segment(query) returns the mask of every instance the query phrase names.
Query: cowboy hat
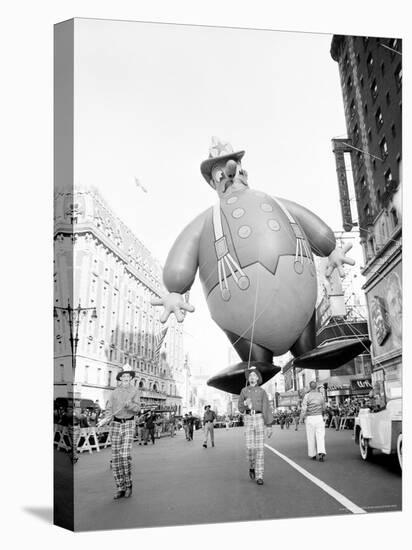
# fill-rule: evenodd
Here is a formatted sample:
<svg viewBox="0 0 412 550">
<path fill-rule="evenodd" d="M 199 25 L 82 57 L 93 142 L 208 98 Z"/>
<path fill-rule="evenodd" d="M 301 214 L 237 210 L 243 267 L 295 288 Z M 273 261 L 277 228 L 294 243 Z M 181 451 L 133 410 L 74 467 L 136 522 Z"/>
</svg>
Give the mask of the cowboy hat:
<svg viewBox="0 0 412 550">
<path fill-rule="evenodd" d="M 131 370 L 130 365 L 126 364 L 125 364 L 123 368 L 123 370 L 119 371 L 116 376 L 116 380 L 119 381 L 122 375 L 124 374 L 128 374 L 133 378 L 131 379 L 135 378 L 136 374 L 134 370 Z"/>
<path fill-rule="evenodd" d="M 212 177 L 212 171 L 216 164 L 221 163 L 225 163 L 229 160 L 240 161 L 244 155 L 245 151 L 234 152 L 232 147 L 229 143 L 221 141 L 218 137 L 212 137 L 212 144 L 209 150 L 209 158 L 202 162 L 200 168 L 202 174 L 211 187 L 215 188 Z"/>
</svg>

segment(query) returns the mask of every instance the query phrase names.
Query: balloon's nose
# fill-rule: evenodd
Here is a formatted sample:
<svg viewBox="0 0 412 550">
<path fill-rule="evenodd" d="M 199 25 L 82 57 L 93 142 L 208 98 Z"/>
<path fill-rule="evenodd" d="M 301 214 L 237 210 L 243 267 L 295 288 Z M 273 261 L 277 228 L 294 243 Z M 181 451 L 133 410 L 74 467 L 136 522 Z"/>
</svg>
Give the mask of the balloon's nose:
<svg viewBox="0 0 412 550">
<path fill-rule="evenodd" d="M 231 179 L 233 179 L 236 174 L 237 167 L 237 163 L 233 160 L 228 160 L 225 166 L 225 167 L 224 171 L 226 176 Z"/>
</svg>

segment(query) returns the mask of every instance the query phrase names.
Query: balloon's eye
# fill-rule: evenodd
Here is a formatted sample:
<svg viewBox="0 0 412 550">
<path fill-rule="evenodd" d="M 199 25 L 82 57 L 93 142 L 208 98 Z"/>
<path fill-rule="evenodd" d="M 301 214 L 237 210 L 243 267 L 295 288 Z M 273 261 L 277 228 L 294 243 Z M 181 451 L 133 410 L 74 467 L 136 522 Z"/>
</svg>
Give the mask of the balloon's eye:
<svg viewBox="0 0 412 550">
<path fill-rule="evenodd" d="M 220 169 L 215 172 L 214 177 L 215 181 L 218 183 L 222 180 L 224 175 L 222 169 L 221 171 Z"/>
</svg>

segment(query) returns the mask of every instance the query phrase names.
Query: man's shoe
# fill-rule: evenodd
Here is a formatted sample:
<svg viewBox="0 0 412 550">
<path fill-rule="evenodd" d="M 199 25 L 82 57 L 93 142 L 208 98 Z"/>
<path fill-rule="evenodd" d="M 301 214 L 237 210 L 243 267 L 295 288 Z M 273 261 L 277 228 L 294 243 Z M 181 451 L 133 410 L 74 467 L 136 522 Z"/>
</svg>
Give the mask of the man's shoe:
<svg viewBox="0 0 412 550">
<path fill-rule="evenodd" d="M 203 445 L 204 448 L 207 448 L 207 444 L 205 442 Z"/>
<path fill-rule="evenodd" d="M 317 456 L 316 455 L 314 456 L 311 457 L 312 460 L 316 460 Z"/>
<path fill-rule="evenodd" d="M 123 490 L 118 490 L 114 496 L 114 500 L 120 499 L 121 498 L 125 496 L 125 491 Z"/>
<path fill-rule="evenodd" d="M 249 470 L 249 475 L 250 479 L 255 480 L 255 470 L 256 469 L 252 468 L 250 469 Z"/>
<path fill-rule="evenodd" d="M 147 442 L 144 442 L 144 445 L 147 445 Z"/>
<path fill-rule="evenodd" d="M 325 458 L 325 454 L 323 453 L 319 453 L 319 461 L 324 462 Z"/>
<path fill-rule="evenodd" d="M 259 485 L 263 485 L 263 480 L 262 478 L 258 478 L 257 480 L 257 484 Z"/>
<path fill-rule="evenodd" d="M 212 443 L 212 447 L 215 447 L 215 445 L 216 444 Z"/>
<path fill-rule="evenodd" d="M 125 498 L 129 498 L 132 494 L 132 487 L 127 487 L 125 491 L 124 496 Z"/>
</svg>

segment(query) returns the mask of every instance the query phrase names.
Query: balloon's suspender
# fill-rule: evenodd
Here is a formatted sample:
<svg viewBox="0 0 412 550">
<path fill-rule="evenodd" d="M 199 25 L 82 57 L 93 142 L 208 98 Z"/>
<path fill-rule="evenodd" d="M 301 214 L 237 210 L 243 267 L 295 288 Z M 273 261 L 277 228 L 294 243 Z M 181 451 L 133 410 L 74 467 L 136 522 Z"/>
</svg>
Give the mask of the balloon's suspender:
<svg viewBox="0 0 412 550">
<path fill-rule="evenodd" d="M 272 197 L 272 198 L 278 205 L 286 216 L 294 233 L 296 238 L 295 259 L 295 263 L 297 262 L 303 264 L 303 252 L 304 252 L 309 262 L 313 264 L 313 257 L 307 244 L 306 239 L 300 227 L 294 218 L 286 207 L 282 203 L 278 198 Z"/>
<path fill-rule="evenodd" d="M 221 294 L 224 301 L 230 300 L 231 295 L 227 280 L 227 273 L 226 268 L 228 268 L 237 286 L 242 290 L 246 290 L 249 286 L 249 279 L 237 262 L 232 256 L 229 251 L 226 237 L 223 233 L 220 202 L 214 205 L 213 210 L 213 224 L 215 240 L 214 244 L 217 258 L 218 276 L 218 280 Z"/>
</svg>

